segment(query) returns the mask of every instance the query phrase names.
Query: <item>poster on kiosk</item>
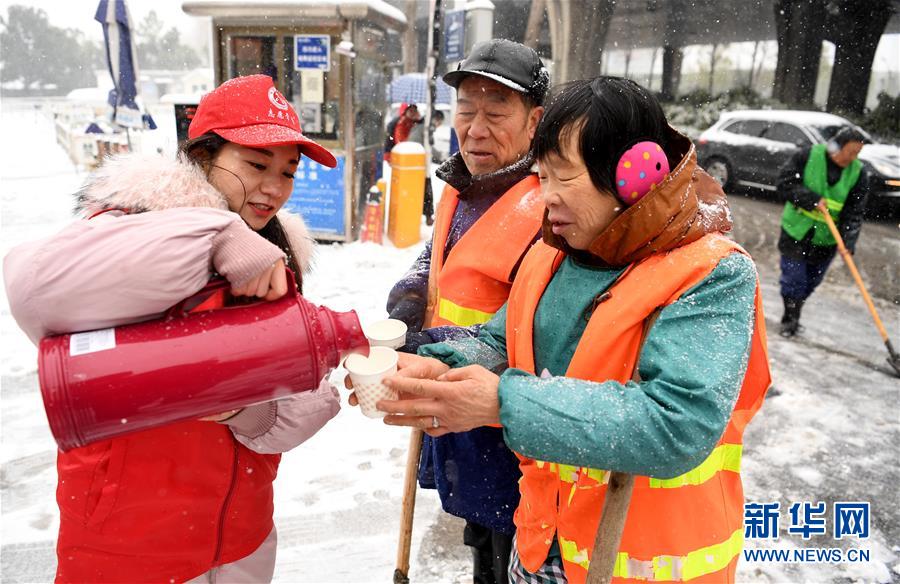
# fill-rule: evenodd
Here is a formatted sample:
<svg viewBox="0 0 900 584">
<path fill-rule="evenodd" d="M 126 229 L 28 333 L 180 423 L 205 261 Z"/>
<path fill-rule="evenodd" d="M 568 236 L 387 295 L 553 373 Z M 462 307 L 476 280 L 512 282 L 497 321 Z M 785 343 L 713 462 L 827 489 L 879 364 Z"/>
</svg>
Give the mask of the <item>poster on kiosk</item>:
<svg viewBox="0 0 900 584">
<path fill-rule="evenodd" d="M 345 213 L 345 189 L 344 180 L 345 156 L 337 155 L 337 167 L 332 169 L 323 166 L 305 157 L 301 158 L 295 175 L 293 192 L 283 208 L 301 215 L 309 228 L 317 237 L 321 235 L 343 236 L 347 227 Z"/>
<path fill-rule="evenodd" d="M 344 171 L 345 167 L 345 156 L 337 155 L 338 165 L 333 169 L 327 168 L 307 158 L 302 158 L 295 174 L 294 188 L 285 208 L 303 216 L 308 226 L 318 237 L 327 236 L 342 237 L 346 231 Z M 322 127 L 321 105 L 324 101 L 322 73 L 331 70 L 331 37 L 327 35 L 299 34 L 294 36 L 294 69 L 300 76 L 303 101 L 298 109 L 304 132 L 319 133 Z"/>
</svg>

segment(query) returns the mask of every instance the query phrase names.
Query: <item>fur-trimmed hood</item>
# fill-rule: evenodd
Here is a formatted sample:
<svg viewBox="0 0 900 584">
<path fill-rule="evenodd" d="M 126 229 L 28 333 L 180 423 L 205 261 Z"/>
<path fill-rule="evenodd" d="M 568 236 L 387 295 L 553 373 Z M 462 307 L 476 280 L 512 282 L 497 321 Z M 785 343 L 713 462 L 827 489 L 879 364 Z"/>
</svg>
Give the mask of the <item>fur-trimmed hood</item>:
<svg viewBox="0 0 900 584">
<path fill-rule="evenodd" d="M 131 153 L 107 158 L 101 167 L 89 176 L 86 182 L 76 194 L 75 212 L 88 217 L 98 212 L 110 209 L 121 209 L 131 213 L 160 210 L 182 207 L 203 207 L 228 210 L 228 204 L 224 196 L 209 183 L 201 168 L 179 155 L 175 160 L 156 154 Z M 299 266 L 305 274 L 311 268 L 315 244 L 301 216 L 282 210 L 276 214 L 289 238 Z"/>
</svg>

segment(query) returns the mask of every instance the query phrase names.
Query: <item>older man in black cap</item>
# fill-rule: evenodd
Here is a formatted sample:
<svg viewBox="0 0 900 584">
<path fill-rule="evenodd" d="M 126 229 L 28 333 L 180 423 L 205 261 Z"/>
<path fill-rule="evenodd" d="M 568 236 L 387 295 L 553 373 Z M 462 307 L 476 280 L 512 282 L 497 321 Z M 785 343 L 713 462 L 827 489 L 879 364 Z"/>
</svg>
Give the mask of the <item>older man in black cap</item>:
<svg viewBox="0 0 900 584">
<path fill-rule="evenodd" d="M 435 174 L 447 183 L 437 210 L 433 237 L 409 272 L 392 288 L 387 305 L 391 317 L 406 321 L 410 331 L 404 351 L 414 352 L 422 345 L 471 335 L 505 303 L 522 257 L 539 236 L 543 212 L 539 182 L 534 172 L 530 144 L 543 111 L 542 103 L 549 87 L 549 74 L 534 50 L 508 40 L 493 40 L 476 45 L 466 59 L 442 78 L 458 91 L 457 109 L 453 123 L 461 150 L 439 168 Z M 488 584 L 505 582 L 514 529 L 512 517 L 518 503 L 518 461 L 504 444 L 501 428 L 482 428 L 433 439 L 425 436 L 419 470 L 420 486 L 438 489 L 444 510 L 467 521 L 463 541 L 474 549 L 474 582 Z M 440 420 L 433 418 L 431 425 L 438 428 Z"/>
</svg>

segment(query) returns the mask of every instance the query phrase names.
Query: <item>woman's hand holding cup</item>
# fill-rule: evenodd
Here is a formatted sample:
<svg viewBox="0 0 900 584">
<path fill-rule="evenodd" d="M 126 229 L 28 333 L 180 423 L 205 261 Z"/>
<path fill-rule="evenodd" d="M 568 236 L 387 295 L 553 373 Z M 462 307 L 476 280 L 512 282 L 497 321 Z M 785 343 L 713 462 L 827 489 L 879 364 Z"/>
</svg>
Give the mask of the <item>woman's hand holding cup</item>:
<svg viewBox="0 0 900 584">
<path fill-rule="evenodd" d="M 399 377 L 419 379 L 435 379 L 449 370 L 449 366 L 436 359 L 430 358 L 404 353 L 398 353 L 397 370 L 395 376 Z M 349 398 L 348 403 L 352 406 L 356 406 L 359 402 L 355 392 Z M 350 374 L 345 379 L 345 386 L 349 389 L 355 389 Z M 410 397 L 401 393 L 398 399 L 403 399 Z"/>
<path fill-rule="evenodd" d="M 499 376 L 479 365 L 447 370 L 435 378 L 403 376 L 398 375 L 385 380 L 385 384 L 401 396 L 399 400 L 383 400 L 378 403 L 379 409 L 388 413 L 384 420 L 386 424 L 421 428 L 431 436 L 436 437 L 453 432 L 464 432 L 480 426 L 500 425 L 499 398 Z"/>
</svg>

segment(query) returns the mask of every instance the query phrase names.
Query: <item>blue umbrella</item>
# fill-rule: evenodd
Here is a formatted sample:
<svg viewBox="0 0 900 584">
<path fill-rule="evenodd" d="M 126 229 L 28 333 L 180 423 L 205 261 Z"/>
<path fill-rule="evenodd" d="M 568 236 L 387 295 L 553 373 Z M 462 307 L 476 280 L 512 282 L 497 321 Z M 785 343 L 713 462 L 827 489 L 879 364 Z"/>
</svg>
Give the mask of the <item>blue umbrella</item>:
<svg viewBox="0 0 900 584">
<path fill-rule="evenodd" d="M 392 103 L 425 103 L 427 99 L 428 84 L 424 73 L 408 73 L 395 78 L 390 84 L 390 92 L 389 96 Z M 436 103 L 450 104 L 450 87 L 440 79 L 437 79 L 436 94 Z"/>
<path fill-rule="evenodd" d="M 110 94 L 110 102 L 114 111 L 113 119 L 116 124 L 128 128 L 150 128 L 156 126 L 147 114 L 143 114 L 136 101 L 138 93 L 138 70 L 134 44 L 131 29 L 131 19 L 125 0 L 100 0 L 94 17 L 103 27 L 107 60 L 114 87 Z"/>
</svg>

